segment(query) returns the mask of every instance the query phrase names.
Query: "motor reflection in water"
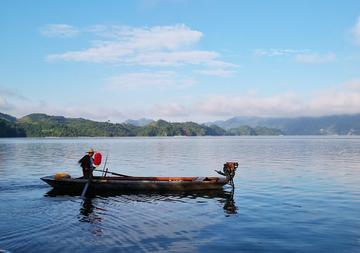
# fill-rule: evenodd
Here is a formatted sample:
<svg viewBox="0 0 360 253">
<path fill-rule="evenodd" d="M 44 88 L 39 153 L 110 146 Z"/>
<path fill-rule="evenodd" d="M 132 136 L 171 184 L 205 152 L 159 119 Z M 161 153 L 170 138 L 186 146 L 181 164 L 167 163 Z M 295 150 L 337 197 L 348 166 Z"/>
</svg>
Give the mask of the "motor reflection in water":
<svg viewBox="0 0 360 253">
<path fill-rule="evenodd" d="M 229 195 L 225 200 L 225 203 L 223 208 L 227 214 L 227 217 L 233 214 L 237 214 L 237 209 L 239 208 L 235 205 L 234 196 L 234 189 L 233 187 Z"/>
</svg>

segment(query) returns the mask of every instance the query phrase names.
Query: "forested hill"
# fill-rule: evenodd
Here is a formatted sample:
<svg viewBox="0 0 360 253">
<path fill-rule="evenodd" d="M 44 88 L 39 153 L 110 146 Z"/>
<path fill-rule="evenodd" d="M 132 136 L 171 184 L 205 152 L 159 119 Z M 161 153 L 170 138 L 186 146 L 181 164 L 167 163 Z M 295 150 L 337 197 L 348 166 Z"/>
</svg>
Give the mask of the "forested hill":
<svg viewBox="0 0 360 253">
<path fill-rule="evenodd" d="M 252 128 L 248 126 L 243 126 L 226 131 L 221 127 L 214 125 L 207 126 L 198 124 L 193 122 L 179 123 L 173 123 L 162 120 L 155 121 L 143 126 L 138 126 L 131 124 L 115 124 L 108 122 L 99 122 L 78 118 L 67 118 L 60 116 L 51 116 L 44 114 L 31 114 L 19 119 L 5 114 L 0 113 L 0 137 L 110 137 L 133 136 L 201 136 L 210 135 L 214 136 L 231 135 L 283 135 L 283 132 L 277 129 L 273 129 L 261 127 Z"/>
</svg>

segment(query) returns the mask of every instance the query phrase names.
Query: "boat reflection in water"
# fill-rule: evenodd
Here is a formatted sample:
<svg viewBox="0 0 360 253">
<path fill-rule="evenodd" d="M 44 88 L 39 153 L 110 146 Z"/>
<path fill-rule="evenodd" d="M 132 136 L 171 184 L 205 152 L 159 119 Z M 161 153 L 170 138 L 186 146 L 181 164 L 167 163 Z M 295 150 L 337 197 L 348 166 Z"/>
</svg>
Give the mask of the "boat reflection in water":
<svg viewBox="0 0 360 253">
<path fill-rule="evenodd" d="M 78 195 L 73 195 L 58 189 L 53 189 L 44 196 L 63 198 L 68 203 L 71 198 L 71 208 L 78 211 L 76 217 L 80 224 L 80 229 L 88 232 L 99 239 L 107 235 L 106 238 L 113 232 L 117 235 L 116 240 L 123 240 L 128 239 L 129 234 L 133 235 L 133 239 L 145 235 L 152 237 L 164 236 L 161 231 L 180 231 L 178 233 L 182 233 L 185 225 L 185 230 L 194 231 L 201 231 L 203 227 L 215 217 L 221 217 L 223 214 L 225 217 L 234 216 L 238 209 L 235 204 L 234 197 L 234 191 L 228 188 L 219 190 L 180 192 L 132 192 L 119 194 L 87 195 L 84 200 L 79 199 Z M 188 234 L 183 236 L 191 236 L 190 231 Z M 124 241 L 120 242 L 125 244 L 129 242 Z M 206 221 L 199 224 L 200 220 Z"/>
<path fill-rule="evenodd" d="M 123 192 L 122 194 L 109 192 L 94 195 L 88 194 L 85 198 L 80 209 L 80 213 L 83 217 L 79 220 L 82 222 L 89 222 L 89 218 L 94 211 L 105 212 L 108 210 L 96 206 L 97 200 L 102 200 L 107 199 L 106 202 L 109 203 L 110 199 L 127 204 L 133 202 L 153 203 L 156 202 L 188 202 L 189 199 L 193 200 L 195 199 L 201 202 L 204 200 L 209 200 L 213 199 L 222 204 L 226 214 L 229 215 L 237 213 L 238 208 L 235 204 L 234 197 L 234 187 L 228 190 L 224 189 L 203 191 L 192 191 L 180 192 L 176 191 L 172 192 L 162 191 L 158 192 L 150 191 L 144 192 L 140 191 L 132 192 Z M 72 191 L 68 191 L 61 189 L 53 188 L 51 191 L 47 192 L 45 196 L 50 197 L 78 197 L 78 195 L 74 195 Z M 91 217 L 93 222 L 95 220 L 101 223 L 101 218 L 95 216 Z"/>
</svg>

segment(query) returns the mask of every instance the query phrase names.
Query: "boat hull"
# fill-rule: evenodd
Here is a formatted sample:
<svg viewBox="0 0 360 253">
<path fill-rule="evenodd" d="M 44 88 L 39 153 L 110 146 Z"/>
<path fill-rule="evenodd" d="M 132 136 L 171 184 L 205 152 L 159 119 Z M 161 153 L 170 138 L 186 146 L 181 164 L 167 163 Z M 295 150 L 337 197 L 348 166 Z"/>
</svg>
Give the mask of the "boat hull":
<svg viewBox="0 0 360 253">
<path fill-rule="evenodd" d="M 182 191 L 205 190 L 214 190 L 219 189 L 229 182 L 228 178 L 215 177 L 104 177 L 106 178 L 98 177 L 94 177 L 89 183 L 88 190 L 97 192 L 104 191 L 120 192 L 123 191 Z M 64 189 L 69 190 L 82 191 L 89 179 L 77 178 L 63 178 L 55 179 L 55 176 L 49 176 L 40 178 L 51 186 L 58 189 Z"/>
</svg>

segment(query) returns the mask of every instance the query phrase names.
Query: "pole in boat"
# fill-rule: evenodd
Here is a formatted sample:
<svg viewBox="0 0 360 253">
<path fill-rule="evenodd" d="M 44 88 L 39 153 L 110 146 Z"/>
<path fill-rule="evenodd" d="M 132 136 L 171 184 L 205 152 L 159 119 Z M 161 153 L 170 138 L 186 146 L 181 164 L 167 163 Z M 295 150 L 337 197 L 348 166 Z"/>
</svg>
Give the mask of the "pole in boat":
<svg viewBox="0 0 360 253">
<path fill-rule="evenodd" d="M 97 168 L 101 163 L 102 155 L 100 153 L 96 153 L 94 156 L 94 164 Z M 92 179 L 92 174 L 91 174 L 88 181 L 87 182 L 80 197 L 82 199 L 84 199 L 85 194 L 87 190 Z"/>
<path fill-rule="evenodd" d="M 86 184 L 80 197 L 82 199 L 84 199 L 85 194 L 87 190 L 91 180 L 91 175 L 90 177 Z"/>
<path fill-rule="evenodd" d="M 103 171 L 103 177 L 105 177 L 107 172 L 107 168 L 106 171 L 105 170 L 104 172 L 105 169 L 108 157 L 108 152 L 106 158 L 104 165 Z M 105 175 L 104 173 L 105 172 Z"/>
<path fill-rule="evenodd" d="M 113 172 L 108 171 L 108 169 L 104 170 L 95 170 L 97 171 L 105 173 L 105 177 L 107 173 L 123 177 L 132 177 L 132 176 L 121 174 L 120 174 Z"/>
</svg>

